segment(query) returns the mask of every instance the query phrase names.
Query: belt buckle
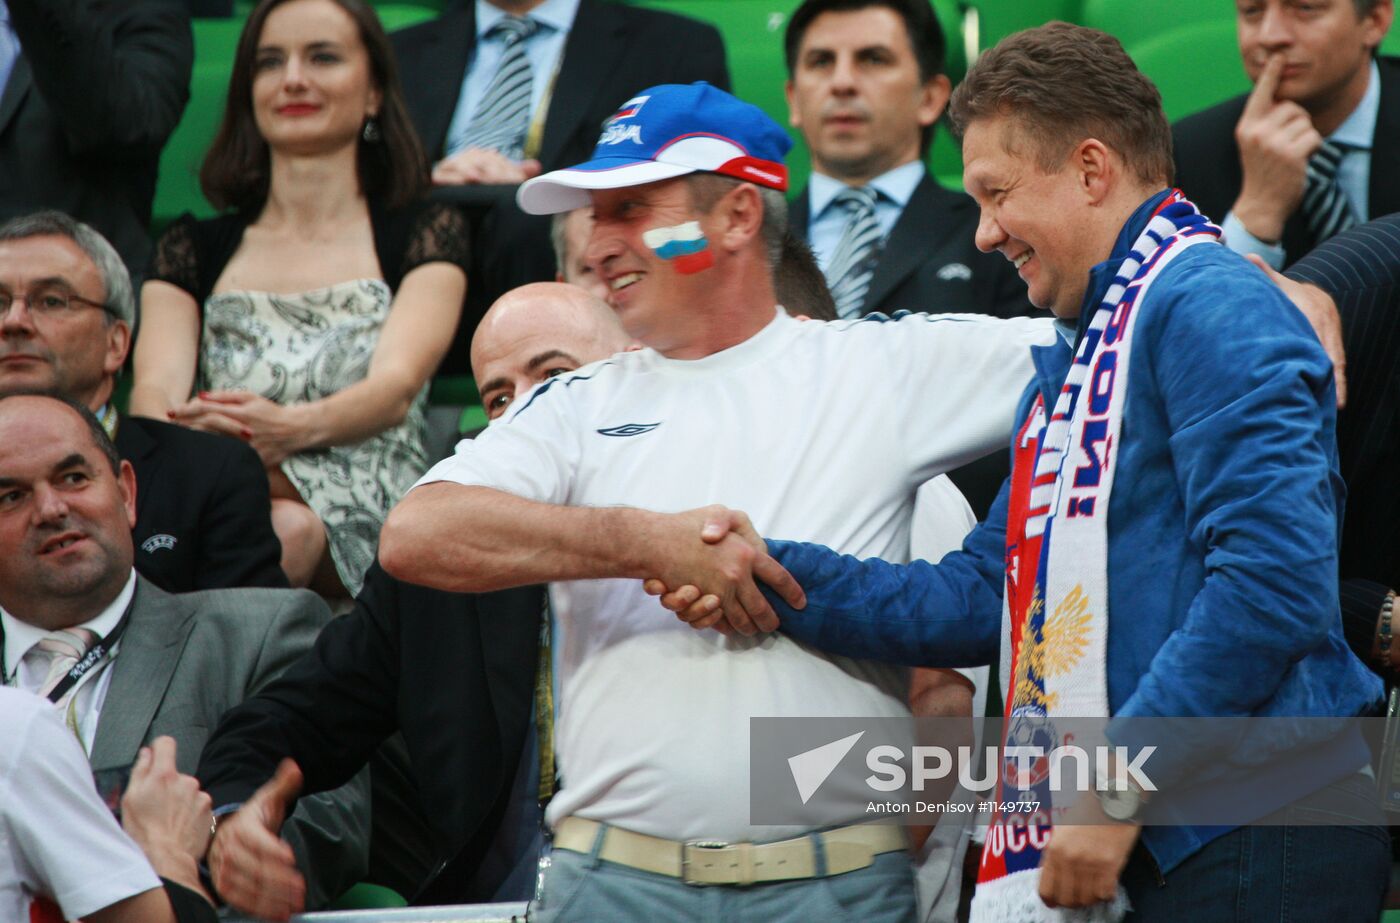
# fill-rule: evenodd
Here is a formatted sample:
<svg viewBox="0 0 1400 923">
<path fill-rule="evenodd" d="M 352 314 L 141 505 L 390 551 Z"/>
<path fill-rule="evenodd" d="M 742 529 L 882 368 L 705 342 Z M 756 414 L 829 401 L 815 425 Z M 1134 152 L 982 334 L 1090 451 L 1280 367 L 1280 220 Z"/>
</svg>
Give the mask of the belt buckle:
<svg viewBox="0 0 1400 923">
<path fill-rule="evenodd" d="M 681 859 L 681 877 L 684 884 L 695 887 L 706 887 L 715 883 L 693 879 L 690 874 L 691 850 L 718 850 L 727 848 L 733 844 L 724 841 L 704 840 L 693 840 L 685 842 L 682 846 Z"/>
</svg>

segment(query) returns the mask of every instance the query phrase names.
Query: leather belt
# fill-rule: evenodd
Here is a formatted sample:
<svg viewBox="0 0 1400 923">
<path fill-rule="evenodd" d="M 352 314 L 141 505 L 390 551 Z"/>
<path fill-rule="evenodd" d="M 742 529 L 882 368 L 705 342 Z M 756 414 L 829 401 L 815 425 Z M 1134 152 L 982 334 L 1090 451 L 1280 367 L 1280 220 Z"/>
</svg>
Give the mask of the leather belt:
<svg viewBox="0 0 1400 923">
<path fill-rule="evenodd" d="M 640 834 L 579 817 L 569 817 L 560 822 L 553 838 L 554 847 L 591 855 L 600 828 L 606 827 L 598 856 L 602 860 L 672 878 L 679 878 L 689 885 L 739 885 L 830 876 L 869 867 L 877 855 L 908 848 L 904 829 L 898 826 L 861 824 L 818 832 L 802 837 L 764 844 L 705 841 L 683 842 Z M 818 873 L 815 839 L 819 839 L 826 859 L 824 872 Z"/>
</svg>

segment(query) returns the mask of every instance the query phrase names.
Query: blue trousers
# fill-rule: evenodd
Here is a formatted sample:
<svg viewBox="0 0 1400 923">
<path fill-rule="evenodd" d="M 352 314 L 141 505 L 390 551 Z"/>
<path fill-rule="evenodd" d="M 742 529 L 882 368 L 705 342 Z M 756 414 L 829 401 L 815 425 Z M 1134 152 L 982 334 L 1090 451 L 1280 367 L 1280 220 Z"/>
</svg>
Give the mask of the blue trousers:
<svg viewBox="0 0 1400 923">
<path fill-rule="evenodd" d="M 1213 840 L 1163 877 L 1142 845 L 1138 845 L 1121 879 L 1134 909 L 1127 919 L 1136 923 L 1254 923 L 1261 920 L 1270 923 L 1377 923 L 1390 878 L 1390 842 L 1382 823 L 1373 779 L 1358 773 L 1280 810 L 1260 824 L 1241 827 Z"/>
<path fill-rule="evenodd" d="M 611 863 L 592 856 L 554 848 L 539 897 L 530 906 L 529 923 L 600 921 L 611 923 L 659 923 L 670 920 L 679 923 L 839 923 L 843 921 L 870 921 L 874 923 L 912 923 L 917 918 L 910 856 L 902 851 L 878 855 L 871 867 L 833 876 L 798 881 L 763 883 L 746 886 L 689 886 L 679 880 Z"/>
</svg>

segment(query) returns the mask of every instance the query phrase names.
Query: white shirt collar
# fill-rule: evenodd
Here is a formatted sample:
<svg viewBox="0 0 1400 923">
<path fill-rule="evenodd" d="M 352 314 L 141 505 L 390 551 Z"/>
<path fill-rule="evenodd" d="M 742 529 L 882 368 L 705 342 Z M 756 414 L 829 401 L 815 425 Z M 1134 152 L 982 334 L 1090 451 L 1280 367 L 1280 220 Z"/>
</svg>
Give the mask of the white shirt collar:
<svg viewBox="0 0 1400 923">
<path fill-rule="evenodd" d="M 1359 104 L 1328 139 L 1342 143 L 1354 149 L 1371 150 L 1374 142 L 1374 136 L 1380 105 L 1380 77 L 1377 62 L 1373 59 L 1370 63 L 1368 87 Z"/>
<path fill-rule="evenodd" d="M 49 632 L 44 629 L 22 621 L 0 607 L 0 623 L 4 632 L 4 674 L 7 678 L 15 676 L 21 661 L 26 653 Z M 124 587 L 114 600 L 94 618 L 77 626 L 87 629 L 104 638 L 115 628 L 129 605 L 134 594 L 136 583 L 136 573 L 133 568 Z"/>
<path fill-rule="evenodd" d="M 922 161 L 915 160 L 897 167 L 872 179 L 867 185 L 903 209 L 907 204 L 914 191 L 925 176 L 926 169 Z M 846 188 L 848 184 L 829 176 L 813 172 L 809 180 L 810 214 L 814 219 L 827 208 L 838 193 Z"/>
<path fill-rule="evenodd" d="M 554 30 L 566 32 L 571 28 L 581 0 L 547 0 L 525 14 L 526 17 Z M 491 27 L 509 14 L 486 0 L 475 0 L 477 42 L 482 40 Z"/>
</svg>

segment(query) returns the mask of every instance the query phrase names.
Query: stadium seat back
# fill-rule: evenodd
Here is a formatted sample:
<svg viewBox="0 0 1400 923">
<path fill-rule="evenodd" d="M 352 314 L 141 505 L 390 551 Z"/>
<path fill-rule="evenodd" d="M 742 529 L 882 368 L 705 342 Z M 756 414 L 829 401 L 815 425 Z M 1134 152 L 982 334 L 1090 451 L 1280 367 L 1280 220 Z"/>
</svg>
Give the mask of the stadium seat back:
<svg viewBox="0 0 1400 923">
<path fill-rule="evenodd" d="M 1173 121 L 1202 110 L 1248 90 L 1250 83 L 1243 70 L 1236 41 L 1234 24 L 1231 20 L 1199 23 L 1176 29 L 1126 49 L 1137 65 L 1159 87 L 1168 119 Z"/>
<path fill-rule="evenodd" d="M 1201 23 L 1226 22 L 1233 28 L 1235 13 L 1234 5 L 1226 0 L 1197 0 L 1185 3 L 1152 3 L 1139 0 L 1084 0 L 1080 24 L 1102 30 L 1117 37 L 1125 47 L 1135 47 L 1180 28 Z"/>
</svg>

